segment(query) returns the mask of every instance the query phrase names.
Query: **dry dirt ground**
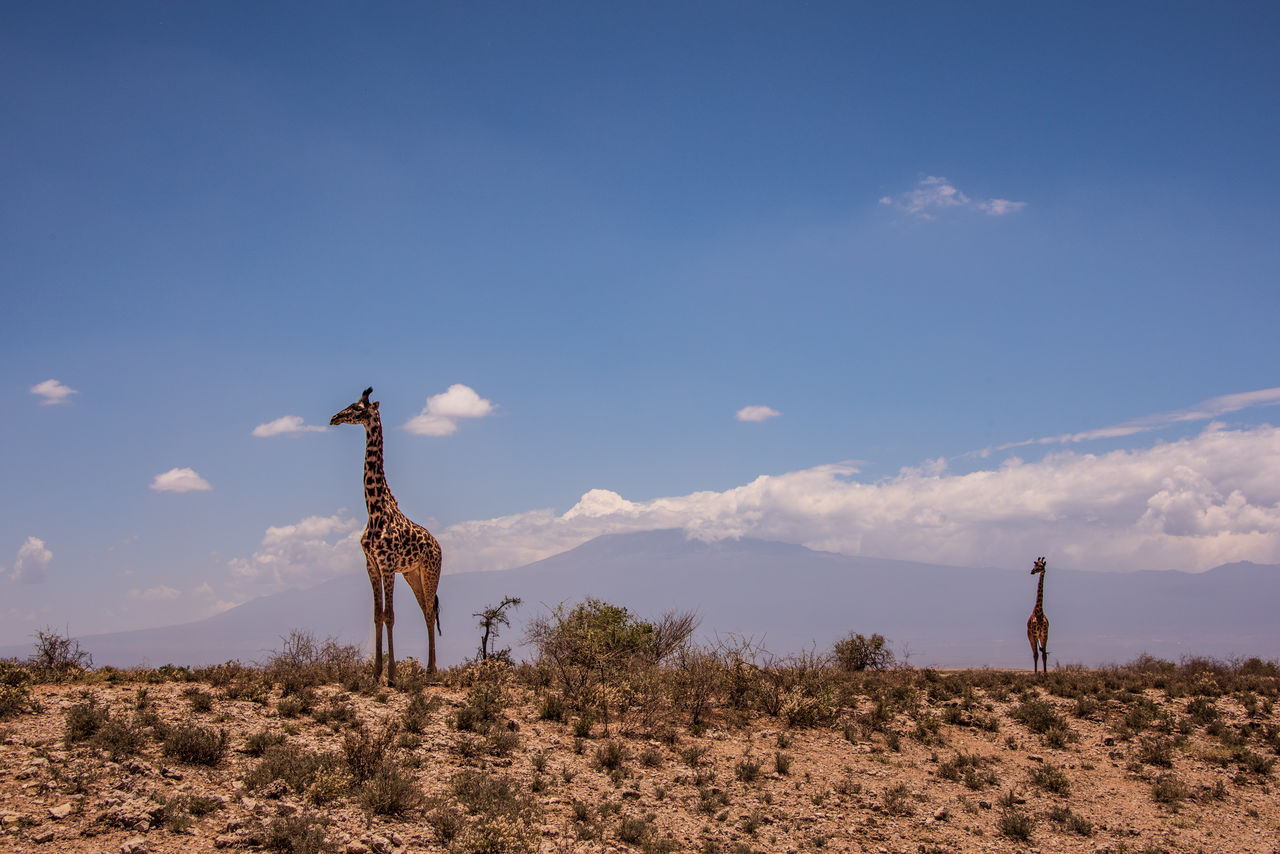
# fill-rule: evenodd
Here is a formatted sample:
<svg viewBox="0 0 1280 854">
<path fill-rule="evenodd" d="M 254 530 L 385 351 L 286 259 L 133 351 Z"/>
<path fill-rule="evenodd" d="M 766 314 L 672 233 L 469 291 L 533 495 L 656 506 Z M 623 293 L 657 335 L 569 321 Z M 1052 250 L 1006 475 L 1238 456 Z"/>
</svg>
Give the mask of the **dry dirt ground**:
<svg viewBox="0 0 1280 854">
<path fill-rule="evenodd" d="M 277 686 L 254 702 L 207 683 L 126 681 L 33 686 L 40 709 L 0 720 L 0 850 L 16 852 L 189 852 L 259 850 L 392 854 L 421 851 L 971 852 L 1280 852 L 1280 806 L 1273 767 L 1280 719 L 1272 699 L 1223 693 L 1204 699 L 1152 687 L 1083 703 L 1045 692 L 1028 673 L 1003 688 L 931 689 L 922 675 L 902 676 L 920 703 L 911 713 L 878 710 L 871 695 L 847 697 L 838 718 L 803 728 L 766 714 L 712 713 L 705 727 L 678 725 L 641 735 L 606 735 L 598 722 L 581 738 L 570 715 L 561 722 L 546 719 L 545 695 L 507 673 L 500 678 L 498 711 L 465 731 L 477 690 L 458 678 L 407 690 L 349 692 L 337 684 L 320 685 L 291 707 Z M 226 733 L 225 751 L 210 764 L 193 763 L 166 749 L 160 734 L 180 724 Z M 291 785 L 264 767 L 263 746 L 282 737 L 294 757 L 329 755 L 331 762 Z M 69 723 L 90 697 L 116 721 L 128 721 L 140 739 L 68 736 Z M 394 770 L 382 801 L 351 781 L 360 774 L 340 760 L 377 754 L 377 735 Z M 1040 734 L 1026 712 L 1045 705 L 1066 725 Z M 943 686 L 973 674 L 927 674 Z"/>
</svg>

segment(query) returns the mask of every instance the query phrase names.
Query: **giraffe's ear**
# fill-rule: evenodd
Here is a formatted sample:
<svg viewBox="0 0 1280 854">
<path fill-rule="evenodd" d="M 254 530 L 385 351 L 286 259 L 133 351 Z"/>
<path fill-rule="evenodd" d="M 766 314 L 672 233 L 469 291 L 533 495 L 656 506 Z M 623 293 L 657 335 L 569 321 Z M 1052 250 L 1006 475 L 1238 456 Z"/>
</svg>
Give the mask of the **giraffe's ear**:
<svg viewBox="0 0 1280 854">
<path fill-rule="evenodd" d="M 380 403 L 379 401 L 372 401 L 370 405 L 372 409 L 376 411 L 379 409 Z"/>
</svg>

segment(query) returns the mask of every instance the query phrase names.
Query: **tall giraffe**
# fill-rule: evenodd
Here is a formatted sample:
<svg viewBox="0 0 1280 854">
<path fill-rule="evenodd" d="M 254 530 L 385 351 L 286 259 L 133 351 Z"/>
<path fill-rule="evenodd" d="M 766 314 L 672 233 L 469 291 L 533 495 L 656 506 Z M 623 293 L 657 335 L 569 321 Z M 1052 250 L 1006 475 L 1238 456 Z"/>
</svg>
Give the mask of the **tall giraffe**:
<svg viewBox="0 0 1280 854">
<path fill-rule="evenodd" d="M 1049 622 L 1043 610 L 1043 602 L 1044 580 L 1046 569 L 1046 559 L 1042 556 L 1035 560 L 1031 574 L 1040 574 L 1035 605 L 1027 624 L 1027 634 L 1033 653 L 1033 673 L 1038 671 L 1039 660 L 1043 658 L 1043 670 L 1047 674 L 1047 643 Z"/>
<path fill-rule="evenodd" d="M 442 553 L 440 545 L 430 532 L 407 518 L 400 510 L 386 483 L 383 461 L 383 435 L 378 402 L 368 400 L 373 388 L 367 388 L 359 400 L 333 416 L 330 425 L 357 424 L 366 428 L 366 450 L 364 472 L 364 489 L 369 521 L 361 540 L 374 597 L 375 651 L 375 679 L 380 679 L 382 672 L 382 629 L 385 624 L 388 659 L 387 685 L 395 685 L 395 660 L 393 642 L 394 611 L 393 606 L 396 573 L 404 574 L 426 619 L 428 638 L 428 672 L 435 673 L 435 630 L 439 625 L 437 589 L 441 573 Z"/>
</svg>

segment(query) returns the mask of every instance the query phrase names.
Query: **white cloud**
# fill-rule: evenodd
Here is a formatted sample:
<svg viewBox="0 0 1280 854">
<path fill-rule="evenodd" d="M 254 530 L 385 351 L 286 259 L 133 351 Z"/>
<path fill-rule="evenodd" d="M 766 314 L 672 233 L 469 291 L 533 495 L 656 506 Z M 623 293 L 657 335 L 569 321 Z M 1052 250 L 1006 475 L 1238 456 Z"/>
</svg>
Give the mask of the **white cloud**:
<svg viewBox="0 0 1280 854">
<path fill-rule="evenodd" d="M 972 199 L 962 192 L 944 177 L 926 176 L 920 180 L 915 188 L 896 197 L 886 196 L 879 200 L 880 204 L 894 207 L 911 215 L 924 219 L 935 219 L 939 212 L 954 208 L 960 208 L 980 211 L 993 216 L 1001 216 L 1021 210 L 1027 203 L 1002 199 Z"/>
<path fill-rule="evenodd" d="M 9 576 L 13 580 L 30 584 L 42 583 L 45 579 L 47 566 L 52 558 L 52 553 L 46 546 L 44 541 L 30 535 L 19 549 L 16 556 L 13 569 Z M 4 571 L 0 569 L 0 575 Z"/>
<path fill-rule="evenodd" d="M 998 216 L 1018 211 L 1026 206 L 1026 202 L 1019 202 L 1002 199 L 994 199 L 986 201 L 978 202 L 976 205 L 977 209 L 981 210 L 991 215 Z"/>
<path fill-rule="evenodd" d="M 736 416 L 737 420 L 747 422 L 760 422 L 781 415 L 780 412 L 768 406 L 762 405 L 749 405 L 737 411 Z"/>
<path fill-rule="evenodd" d="M 169 492 L 207 491 L 212 489 L 211 485 L 190 467 L 176 468 L 155 476 L 149 487 L 154 490 Z"/>
<path fill-rule="evenodd" d="M 1053 554 L 1059 566 L 1097 570 L 1204 569 L 1229 561 L 1280 562 L 1280 429 L 1264 426 L 1233 431 L 1213 425 L 1197 436 L 1144 449 L 1115 451 L 1101 455 L 1060 452 L 1034 463 L 1011 459 L 996 468 L 961 474 L 948 474 L 944 461 L 933 461 L 883 481 L 861 483 L 855 463 L 839 463 L 755 480 L 737 488 L 634 503 L 609 490 L 592 490 L 564 515 L 545 510 L 457 524 L 440 531 L 447 572 L 514 567 L 563 551 L 601 534 L 677 527 L 698 538 L 759 537 L 854 555 L 880 556 L 955 565 L 1021 566 L 1029 555 Z"/>
<path fill-rule="evenodd" d="M 130 598 L 151 602 L 172 601 L 181 597 L 181 590 L 165 585 L 160 585 L 144 589 L 131 589 L 128 593 Z"/>
<path fill-rule="evenodd" d="M 359 540 L 365 523 L 339 513 L 328 517 L 310 516 L 293 525 L 268 527 L 257 551 L 250 558 L 236 558 L 227 562 L 233 581 L 240 585 L 262 585 L 272 589 L 280 589 L 290 586 L 309 586 L 329 579 L 345 572 L 364 570 L 365 562 Z"/>
<path fill-rule="evenodd" d="M 1034 445 L 1067 444 L 1109 438 L 1118 438 L 1157 430 L 1179 423 L 1208 420 L 1247 408 L 1280 404 L 1280 387 L 1218 396 L 1196 404 L 1187 409 L 1150 415 L 1118 424 L 1084 431 L 1037 438 L 1008 443 L 974 452 L 970 452 L 970 456 L 988 457 L 992 451 L 999 451 Z"/>
<path fill-rule="evenodd" d="M 430 436 L 447 436 L 458 430 L 458 420 L 479 418 L 491 415 L 495 407 L 489 400 L 481 398 L 471 387 L 461 384 L 453 384 L 445 392 L 429 397 L 421 413 L 408 421 L 403 427 L 411 433 Z"/>
<path fill-rule="evenodd" d="M 317 425 L 307 425 L 303 423 L 304 419 L 300 416 L 292 415 L 286 415 L 274 420 L 257 426 L 253 429 L 252 434 L 257 437 L 269 437 L 281 435 L 290 435 L 294 436 L 309 432 L 326 432 L 328 427 Z"/>
<path fill-rule="evenodd" d="M 49 379 L 31 387 L 30 392 L 43 398 L 40 405 L 53 405 L 67 402 L 70 396 L 79 392 L 67 386 L 55 379 Z"/>
</svg>

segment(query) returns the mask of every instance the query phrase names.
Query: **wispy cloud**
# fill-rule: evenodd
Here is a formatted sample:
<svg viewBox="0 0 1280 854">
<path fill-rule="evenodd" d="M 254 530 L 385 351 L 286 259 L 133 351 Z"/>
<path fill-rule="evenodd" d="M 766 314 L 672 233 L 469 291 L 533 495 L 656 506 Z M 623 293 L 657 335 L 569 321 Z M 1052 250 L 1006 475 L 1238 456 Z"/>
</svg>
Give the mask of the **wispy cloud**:
<svg viewBox="0 0 1280 854">
<path fill-rule="evenodd" d="M 14 567 L 8 578 L 12 580 L 30 584 L 42 583 L 46 577 L 46 569 L 52 558 L 52 554 L 42 539 L 30 535 L 19 549 L 15 558 Z M 4 570 L 0 567 L 0 575 L 4 575 Z"/>
<path fill-rule="evenodd" d="M 766 405 L 751 405 L 742 408 L 736 412 L 736 416 L 737 420 L 747 422 L 761 422 L 774 417 L 781 416 L 780 412 Z"/>
<path fill-rule="evenodd" d="M 172 601 L 181 597 L 181 590 L 165 585 L 160 585 L 143 589 L 134 588 L 128 591 L 128 596 L 133 599 L 150 602 Z"/>
<path fill-rule="evenodd" d="M 450 558 L 446 571 L 512 568 L 565 550 L 601 534 L 668 528 L 684 529 L 690 536 L 709 540 L 749 536 L 795 543 L 822 550 L 957 565 L 1021 566 L 1031 555 L 1054 554 L 1056 565 L 1101 570 L 1204 569 L 1229 561 L 1280 562 L 1280 429 L 1268 426 L 1233 431 L 1214 424 L 1197 436 L 1138 450 L 1119 450 L 1099 455 L 1062 451 L 1035 462 L 1008 460 L 998 467 L 962 474 L 949 474 L 944 461 L 935 460 L 882 481 L 860 482 L 856 463 L 834 464 L 755 480 L 733 489 L 633 502 L 610 490 L 593 489 L 564 514 L 543 510 L 452 525 L 436 533 Z"/>
<path fill-rule="evenodd" d="M 68 402 L 70 396 L 78 393 L 78 391 L 67 386 L 55 379 L 49 379 L 31 387 L 30 392 L 42 398 L 41 405 L 54 405 Z"/>
<path fill-rule="evenodd" d="M 972 199 L 957 188 L 946 177 L 926 176 L 921 179 L 915 188 L 897 196 L 885 196 L 880 199 L 880 204 L 890 206 L 922 219 L 934 219 L 940 212 L 956 208 L 975 210 L 994 216 L 1000 216 L 1019 211 L 1026 206 L 1025 202 L 1002 199 Z"/>
<path fill-rule="evenodd" d="M 1108 426 L 1079 432 L 1061 434 L 1012 442 L 971 452 L 967 456 L 987 457 L 993 452 L 1036 445 L 1069 444 L 1101 439 L 1120 438 L 1136 434 L 1154 431 L 1180 423 L 1210 420 L 1226 414 L 1249 408 L 1280 404 L 1280 387 L 1218 396 L 1196 404 L 1186 409 L 1154 414 Z"/>
<path fill-rule="evenodd" d="M 431 436 L 446 436 L 456 432 L 460 420 L 481 418 L 492 414 L 495 408 L 491 401 L 480 397 L 474 389 L 463 384 L 453 384 L 444 392 L 429 397 L 421 413 L 408 421 L 403 427 L 413 434 Z"/>
<path fill-rule="evenodd" d="M 327 432 L 327 427 L 319 425 L 305 425 L 303 417 L 295 415 L 286 415 L 272 421 L 256 426 L 251 433 L 256 437 L 295 436 L 310 432 Z"/>
<path fill-rule="evenodd" d="M 211 490 L 212 486 L 202 477 L 190 467 L 175 468 L 155 476 L 149 488 L 157 491 L 183 493 L 193 491 L 204 491 Z"/>
</svg>

